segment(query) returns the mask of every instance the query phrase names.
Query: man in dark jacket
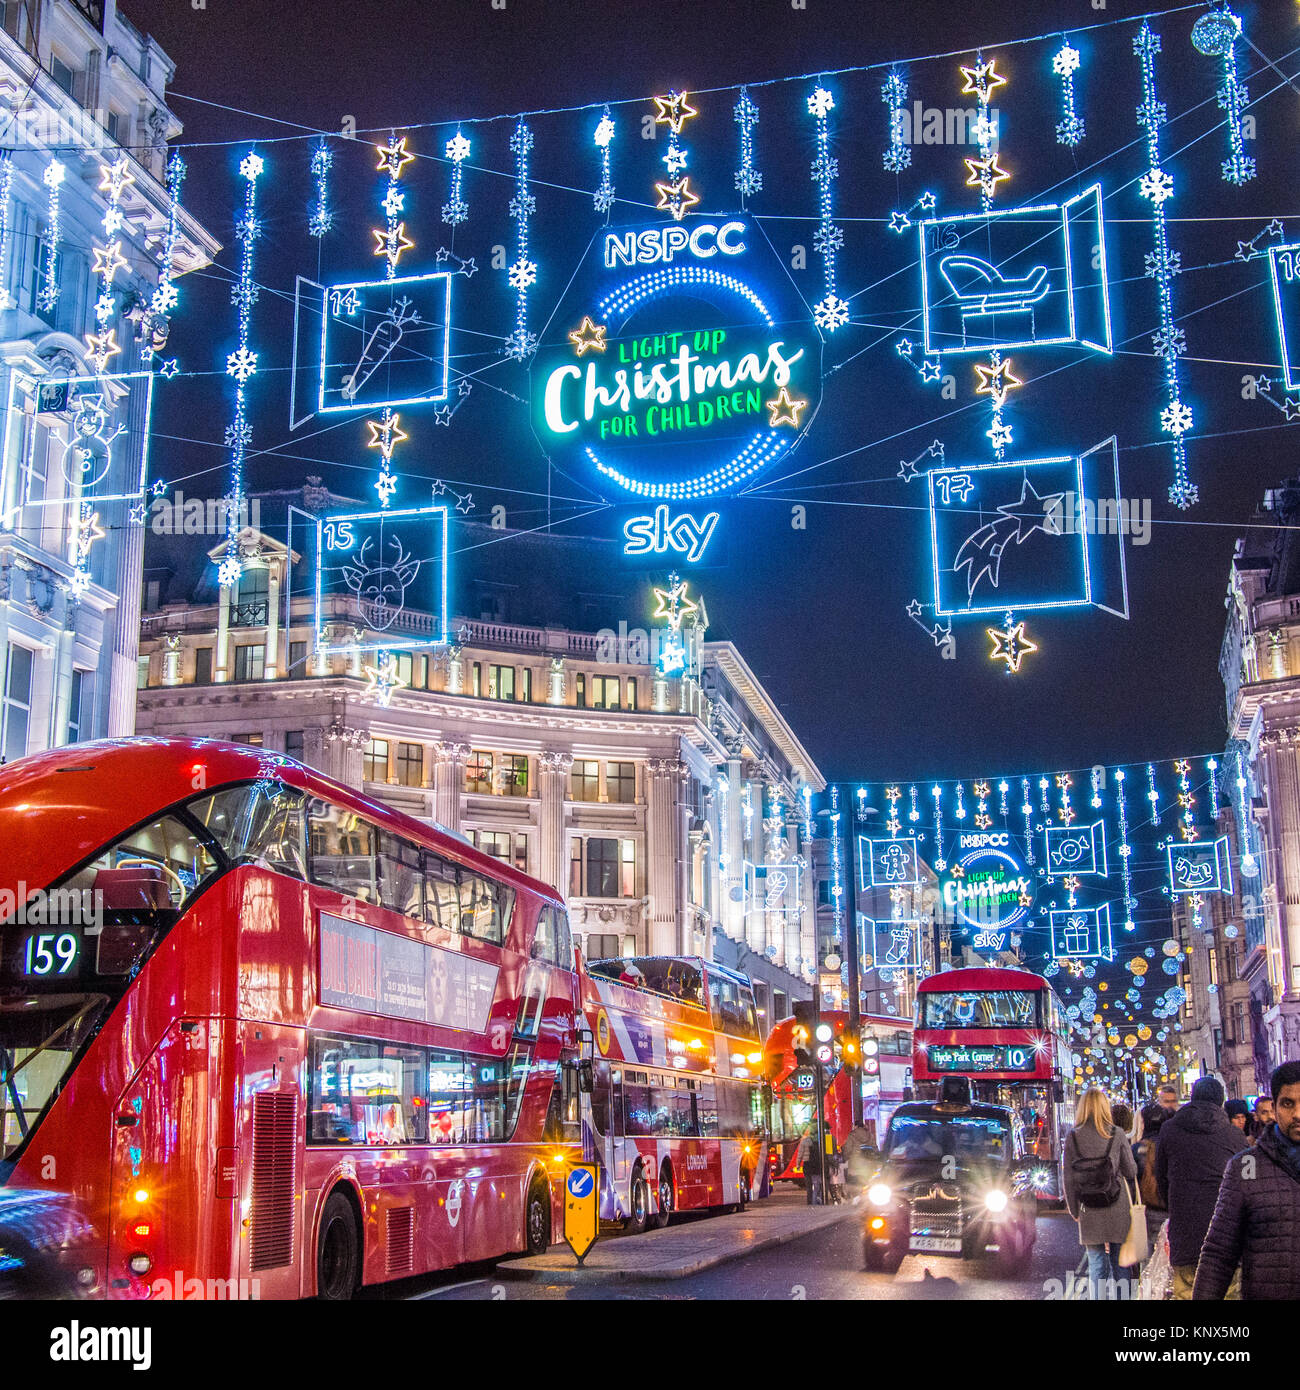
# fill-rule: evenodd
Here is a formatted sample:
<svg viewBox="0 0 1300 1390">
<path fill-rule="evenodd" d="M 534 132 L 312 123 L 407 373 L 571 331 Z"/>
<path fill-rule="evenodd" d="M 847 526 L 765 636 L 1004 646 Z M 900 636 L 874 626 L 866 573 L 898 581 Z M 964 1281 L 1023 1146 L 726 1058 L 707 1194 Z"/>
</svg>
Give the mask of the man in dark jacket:
<svg viewBox="0 0 1300 1390">
<path fill-rule="evenodd" d="M 1189 1103 L 1162 1124 L 1156 1143 L 1155 1174 L 1163 1205 L 1169 1210 L 1168 1229 L 1174 1300 L 1191 1300 L 1201 1246 L 1214 1213 L 1220 1185 L 1228 1159 L 1249 1145 L 1243 1133 L 1232 1124 L 1224 1109 L 1225 1091 L 1220 1081 L 1208 1076 L 1199 1078 L 1192 1087 Z"/>
<path fill-rule="evenodd" d="M 1197 1271 L 1194 1297 L 1199 1301 L 1221 1301 L 1239 1262 L 1242 1270 L 1242 1297 L 1247 1300 L 1300 1300 L 1300 1061 L 1286 1062 L 1273 1073 L 1270 1086 L 1276 1118 L 1251 1149 L 1234 1157 L 1227 1165 Z"/>
</svg>

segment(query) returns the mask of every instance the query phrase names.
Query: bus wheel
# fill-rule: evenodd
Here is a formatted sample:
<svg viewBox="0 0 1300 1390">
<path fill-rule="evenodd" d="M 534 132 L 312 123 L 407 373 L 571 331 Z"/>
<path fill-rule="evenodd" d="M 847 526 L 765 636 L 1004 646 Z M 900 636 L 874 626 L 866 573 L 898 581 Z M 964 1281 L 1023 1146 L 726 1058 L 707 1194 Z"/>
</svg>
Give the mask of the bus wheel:
<svg viewBox="0 0 1300 1390">
<path fill-rule="evenodd" d="M 648 1226 L 650 1217 L 649 1189 L 639 1168 L 633 1178 L 630 1193 L 631 1214 L 625 1222 L 625 1228 L 629 1233 L 636 1234 L 644 1233 Z"/>
<path fill-rule="evenodd" d="M 658 1210 L 654 1218 L 656 1227 L 662 1228 L 668 1226 L 674 1207 L 674 1194 L 671 1168 L 666 1162 L 661 1170 L 658 1186 Z"/>
<path fill-rule="evenodd" d="M 525 1223 L 526 1249 L 529 1255 L 545 1254 L 551 1243 L 551 1200 L 549 1186 L 546 1182 L 539 1180 L 530 1188 L 526 1205 Z"/>
<path fill-rule="evenodd" d="M 351 1201 L 337 1190 L 328 1197 L 321 1219 L 317 1252 L 317 1298 L 328 1301 L 346 1301 L 353 1297 L 360 1283 L 361 1265 L 359 1249 L 359 1235 L 355 1213 Z"/>
</svg>

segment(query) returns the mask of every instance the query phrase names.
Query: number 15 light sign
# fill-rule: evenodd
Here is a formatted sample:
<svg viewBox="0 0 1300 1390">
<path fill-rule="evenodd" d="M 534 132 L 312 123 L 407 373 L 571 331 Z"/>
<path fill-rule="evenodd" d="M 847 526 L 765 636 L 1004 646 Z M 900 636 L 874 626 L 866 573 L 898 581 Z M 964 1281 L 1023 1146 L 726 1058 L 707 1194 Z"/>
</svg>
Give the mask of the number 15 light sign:
<svg viewBox="0 0 1300 1390">
<path fill-rule="evenodd" d="M 1269 259 L 1281 350 L 1281 362 L 1284 375 L 1285 389 L 1289 391 L 1300 389 L 1300 243 L 1269 247 Z"/>
</svg>

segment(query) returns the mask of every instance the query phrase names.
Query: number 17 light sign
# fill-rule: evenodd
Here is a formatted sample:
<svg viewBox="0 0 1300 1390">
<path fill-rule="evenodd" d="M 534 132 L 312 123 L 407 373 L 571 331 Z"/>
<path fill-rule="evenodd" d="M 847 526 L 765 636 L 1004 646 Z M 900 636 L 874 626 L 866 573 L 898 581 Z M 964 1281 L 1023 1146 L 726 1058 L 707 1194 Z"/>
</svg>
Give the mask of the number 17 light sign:
<svg viewBox="0 0 1300 1390">
<path fill-rule="evenodd" d="M 1300 389 L 1300 243 L 1269 247 L 1269 259 L 1281 350 L 1281 362 L 1284 375 L 1285 389 L 1289 391 Z"/>
</svg>

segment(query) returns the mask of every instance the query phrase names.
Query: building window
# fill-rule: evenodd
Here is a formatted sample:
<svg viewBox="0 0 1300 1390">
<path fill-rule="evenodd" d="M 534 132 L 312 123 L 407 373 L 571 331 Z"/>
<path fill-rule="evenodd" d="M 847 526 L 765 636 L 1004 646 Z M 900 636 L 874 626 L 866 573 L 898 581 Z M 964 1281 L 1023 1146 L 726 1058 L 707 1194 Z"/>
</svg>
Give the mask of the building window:
<svg viewBox="0 0 1300 1390">
<path fill-rule="evenodd" d="M 161 598 L 161 579 L 149 579 L 145 586 L 145 612 L 156 612 L 160 606 Z"/>
<path fill-rule="evenodd" d="M 529 791 L 529 761 L 527 755 L 517 754 L 503 754 L 499 766 L 500 790 L 501 794 L 509 796 L 527 796 Z"/>
<path fill-rule="evenodd" d="M 68 723 L 68 743 L 79 742 L 90 734 L 93 715 L 93 703 L 90 697 L 91 686 L 90 673 L 82 670 L 74 670 L 72 675 L 69 704 Z"/>
<path fill-rule="evenodd" d="M 285 751 L 286 755 L 300 762 L 304 760 L 305 746 L 305 730 L 292 730 L 285 733 Z"/>
<path fill-rule="evenodd" d="M 149 682 L 150 657 L 141 655 L 137 660 L 137 690 L 147 689 Z"/>
<path fill-rule="evenodd" d="M 74 96 L 74 90 L 76 75 L 73 70 L 56 55 L 52 53 L 50 57 L 49 72 L 55 83 L 70 96 Z"/>
<path fill-rule="evenodd" d="M 422 745 L 404 742 L 397 745 L 396 766 L 396 775 L 399 784 L 408 787 L 419 787 L 423 786 L 424 750 Z"/>
<path fill-rule="evenodd" d="M 519 681 L 518 698 L 520 702 L 531 703 L 532 699 L 532 668 L 524 667 L 519 670 Z"/>
<path fill-rule="evenodd" d="M 24 756 L 27 751 L 31 710 L 32 682 L 34 660 L 32 650 L 12 644 L 8 648 L 8 655 L 3 704 L 3 721 L 0 725 L 0 761 L 8 762 Z"/>
<path fill-rule="evenodd" d="M 238 682 L 263 679 L 265 646 L 261 644 L 238 645 L 236 653 L 234 679 Z"/>
<path fill-rule="evenodd" d="M 620 956 L 620 937 L 616 934 L 593 934 L 586 935 L 586 955 L 588 960 L 612 959 Z"/>
<path fill-rule="evenodd" d="M 411 688 L 413 681 L 413 659 L 411 653 L 397 653 L 396 660 L 398 678 L 404 688 Z"/>
<path fill-rule="evenodd" d="M 476 751 L 472 752 L 465 766 L 465 792 L 492 793 L 493 755 L 489 752 Z"/>
<path fill-rule="evenodd" d="M 378 739 L 371 739 L 366 747 L 363 760 L 363 780 L 373 782 L 386 782 L 388 778 L 389 744 L 388 740 Z"/>
<path fill-rule="evenodd" d="M 510 862 L 512 851 L 512 834 L 507 831 L 487 831 L 481 830 L 472 833 L 471 837 L 476 847 L 482 852 L 506 862 Z"/>
<path fill-rule="evenodd" d="M 488 698 L 503 700 L 515 700 L 515 670 L 513 666 L 494 665 L 489 665 Z"/>
<path fill-rule="evenodd" d="M 575 703 L 578 708 L 586 708 L 587 704 L 587 694 L 586 675 L 583 673 L 578 673 L 575 678 Z"/>
<path fill-rule="evenodd" d="M 307 675 L 308 644 L 302 640 L 289 643 L 289 661 L 286 675 L 301 677 Z"/>
<path fill-rule="evenodd" d="M 599 763 L 595 760 L 575 759 L 571 771 L 571 801 L 596 802 L 599 798 Z"/>
<path fill-rule="evenodd" d="M 416 658 L 414 670 L 414 678 L 411 685 L 415 688 L 429 689 L 429 658 L 427 654 L 421 654 Z"/>
<path fill-rule="evenodd" d="M 196 648 L 195 655 L 195 668 L 194 683 L 200 685 L 210 684 L 212 680 L 212 669 L 213 649 L 208 647 Z"/>
<path fill-rule="evenodd" d="M 31 17 L 34 12 L 30 0 L 4 0 L 0 7 L 0 14 L 5 32 L 21 46 L 31 52 L 33 36 Z"/>
<path fill-rule="evenodd" d="M 597 837 L 582 839 L 576 837 L 571 842 L 570 893 L 575 896 L 608 898 L 631 897 L 635 895 L 636 869 L 636 844 L 634 840 Z"/>
<path fill-rule="evenodd" d="M 630 711 L 634 711 L 638 709 L 637 698 L 637 679 L 634 677 L 628 677 L 626 685 L 626 708 Z"/>
<path fill-rule="evenodd" d="M 514 865 L 519 872 L 527 874 L 529 870 L 528 857 L 528 836 L 523 833 L 515 833 L 515 852 Z"/>
<path fill-rule="evenodd" d="M 231 600 L 229 619 L 231 627 L 255 627 L 266 626 L 268 622 L 270 572 L 266 567 L 247 569 L 240 576 L 236 591 Z"/>
<path fill-rule="evenodd" d="M 593 708 L 618 710 L 620 705 L 621 691 L 621 681 L 619 677 L 595 676 L 593 680 Z"/>
<path fill-rule="evenodd" d="M 609 802 L 626 804 L 635 802 L 636 786 L 635 764 L 631 762 L 609 762 L 607 766 L 606 776 L 607 798 Z"/>
<path fill-rule="evenodd" d="M 472 665 L 472 693 L 474 697 L 481 698 L 482 694 L 482 663 L 475 661 Z"/>
<path fill-rule="evenodd" d="M 228 741 L 235 744 L 250 747 L 264 747 L 264 736 L 262 732 L 245 732 L 235 733 L 228 736 Z"/>
</svg>

